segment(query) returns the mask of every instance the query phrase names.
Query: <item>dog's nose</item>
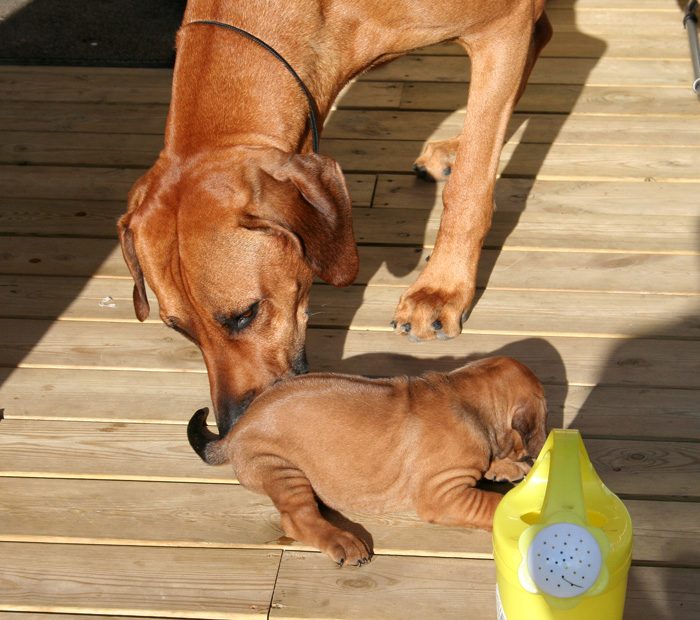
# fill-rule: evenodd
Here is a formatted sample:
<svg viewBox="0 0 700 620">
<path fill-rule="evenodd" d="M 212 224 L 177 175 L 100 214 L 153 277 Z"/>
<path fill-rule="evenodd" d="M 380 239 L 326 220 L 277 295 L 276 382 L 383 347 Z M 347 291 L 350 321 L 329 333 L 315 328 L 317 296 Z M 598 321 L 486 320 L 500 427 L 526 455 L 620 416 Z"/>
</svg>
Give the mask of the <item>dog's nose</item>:
<svg viewBox="0 0 700 620">
<path fill-rule="evenodd" d="M 235 400 L 229 397 L 222 398 L 218 403 L 216 409 L 216 421 L 220 437 L 224 437 L 231 429 L 237 421 L 244 413 L 256 395 L 256 392 L 250 391 L 241 398 Z"/>
<path fill-rule="evenodd" d="M 296 357 L 292 366 L 292 370 L 293 374 L 305 374 L 309 373 L 309 367 L 308 362 L 306 357 L 306 353 L 304 348 L 303 348 Z"/>
</svg>

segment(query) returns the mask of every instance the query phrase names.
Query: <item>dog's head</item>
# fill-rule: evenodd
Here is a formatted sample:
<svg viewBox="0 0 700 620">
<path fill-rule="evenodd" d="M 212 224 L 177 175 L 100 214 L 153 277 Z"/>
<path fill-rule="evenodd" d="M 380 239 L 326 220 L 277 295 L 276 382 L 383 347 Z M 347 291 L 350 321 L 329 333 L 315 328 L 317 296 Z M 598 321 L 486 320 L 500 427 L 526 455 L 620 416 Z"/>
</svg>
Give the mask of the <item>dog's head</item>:
<svg viewBox="0 0 700 620">
<path fill-rule="evenodd" d="M 129 196 L 129 207 L 118 226 L 124 257 L 135 282 L 134 303 L 137 318 L 143 322 L 149 313 L 144 277 L 158 298 L 161 320 L 200 347 L 209 375 L 212 399 L 220 432 L 226 432 L 256 394 L 282 376 L 307 372 L 304 346 L 308 314 L 308 296 L 314 274 L 336 286 L 349 285 L 357 276 L 358 258 L 352 227 L 350 199 L 340 168 L 331 158 L 315 154 L 289 154 L 271 148 L 237 147 L 215 154 L 199 155 L 181 163 L 162 155 L 154 167 L 136 183 Z"/>
</svg>

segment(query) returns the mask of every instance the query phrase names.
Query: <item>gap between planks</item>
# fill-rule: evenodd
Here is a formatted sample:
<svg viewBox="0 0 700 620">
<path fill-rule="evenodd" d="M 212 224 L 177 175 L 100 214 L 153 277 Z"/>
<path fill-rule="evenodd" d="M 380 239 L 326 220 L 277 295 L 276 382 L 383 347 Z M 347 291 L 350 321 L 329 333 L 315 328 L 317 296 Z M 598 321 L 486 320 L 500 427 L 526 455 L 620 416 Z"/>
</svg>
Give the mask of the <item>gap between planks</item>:
<svg viewBox="0 0 700 620">
<path fill-rule="evenodd" d="M 500 330 L 463 328 L 459 336 L 472 335 L 485 335 L 508 336 L 539 337 L 586 338 L 621 340 L 639 340 L 643 339 L 658 340 L 658 336 L 646 336 L 642 334 L 626 334 L 599 332 L 576 332 L 535 330 Z M 324 325 L 310 326 L 309 329 L 324 329 L 344 331 L 371 332 L 395 332 L 390 326 L 354 325 Z M 87 318 L 59 317 L 55 319 L 46 319 L 72 323 L 101 323 L 105 324 L 116 323 L 141 324 L 135 319 L 109 319 Z M 16 367 L 20 368 L 87 369 L 82 367 L 51 365 L 34 365 L 30 364 L 24 365 L 20 363 Z M 679 337 L 664 336 L 663 340 L 687 340 L 696 341 L 695 337 Z M 137 368 L 111 367 L 102 367 L 103 370 L 140 370 Z M 143 323 L 160 324 L 160 320 L 148 320 Z M 2 318 L 16 318 L 3 316 Z M 192 370 L 188 372 L 197 372 Z"/>
</svg>

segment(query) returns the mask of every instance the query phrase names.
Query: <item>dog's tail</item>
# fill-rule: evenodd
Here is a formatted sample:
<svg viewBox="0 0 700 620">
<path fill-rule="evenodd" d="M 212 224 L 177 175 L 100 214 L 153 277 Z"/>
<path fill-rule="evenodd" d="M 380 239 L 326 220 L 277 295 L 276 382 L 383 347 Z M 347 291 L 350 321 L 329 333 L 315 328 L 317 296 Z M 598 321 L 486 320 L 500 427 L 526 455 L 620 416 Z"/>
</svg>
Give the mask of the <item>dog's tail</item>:
<svg viewBox="0 0 700 620">
<path fill-rule="evenodd" d="M 230 460 L 228 452 L 226 448 L 227 444 L 226 438 L 217 436 L 208 429 L 206 422 L 209 411 L 209 408 L 202 408 L 195 413 L 188 424 L 187 432 L 189 443 L 196 453 L 201 457 L 203 461 L 210 465 L 221 465 L 226 463 Z"/>
</svg>

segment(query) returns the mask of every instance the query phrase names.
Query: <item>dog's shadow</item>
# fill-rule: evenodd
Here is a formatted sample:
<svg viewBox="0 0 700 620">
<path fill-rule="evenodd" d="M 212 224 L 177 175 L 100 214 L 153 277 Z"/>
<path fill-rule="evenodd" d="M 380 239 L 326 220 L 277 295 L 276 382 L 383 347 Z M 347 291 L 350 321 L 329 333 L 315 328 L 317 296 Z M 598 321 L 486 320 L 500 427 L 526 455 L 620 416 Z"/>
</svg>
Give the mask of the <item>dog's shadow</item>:
<svg viewBox="0 0 700 620">
<path fill-rule="evenodd" d="M 420 358 L 408 355 L 386 352 L 361 354 L 337 360 L 332 364 L 334 372 L 387 377 L 401 375 L 417 375 L 428 371 L 449 372 L 473 361 L 493 356 L 506 356 L 514 358 L 530 367 L 544 386 L 548 404 L 548 425 L 552 428 L 561 428 L 564 423 L 564 408 L 567 396 L 567 376 L 564 362 L 556 348 L 546 340 L 541 338 L 529 338 L 511 343 L 494 350 L 484 351 L 473 351 L 463 357 L 446 356 L 431 358 Z M 310 334 L 310 349 L 321 348 L 323 336 L 312 330 Z"/>
</svg>

